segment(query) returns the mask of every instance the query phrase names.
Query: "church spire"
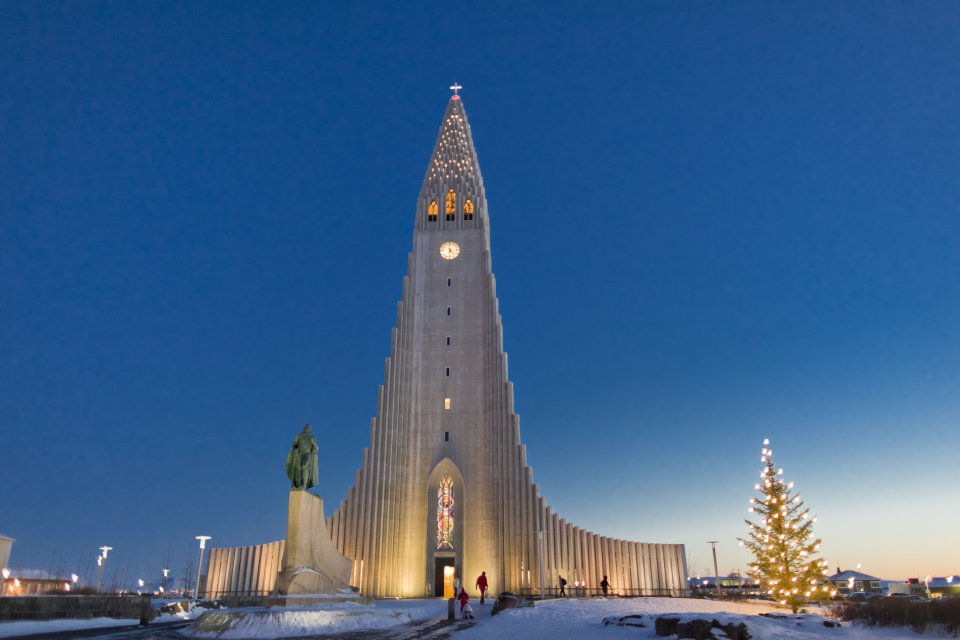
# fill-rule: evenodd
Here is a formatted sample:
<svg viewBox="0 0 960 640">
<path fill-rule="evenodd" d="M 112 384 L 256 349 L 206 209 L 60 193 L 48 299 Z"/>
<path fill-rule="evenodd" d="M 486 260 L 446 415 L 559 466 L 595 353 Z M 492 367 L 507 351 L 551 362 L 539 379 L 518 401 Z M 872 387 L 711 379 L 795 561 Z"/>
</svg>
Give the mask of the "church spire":
<svg viewBox="0 0 960 640">
<path fill-rule="evenodd" d="M 483 227 L 482 221 L 486 216 L 486 207 L 484 187 L 470 128 L 459 92 L 462 87 L 455 82 L 451 89 L 454 93 L 449 100 L 421 190 L 417 210 L 417 228 L 422 230 Z"/>
</svg>

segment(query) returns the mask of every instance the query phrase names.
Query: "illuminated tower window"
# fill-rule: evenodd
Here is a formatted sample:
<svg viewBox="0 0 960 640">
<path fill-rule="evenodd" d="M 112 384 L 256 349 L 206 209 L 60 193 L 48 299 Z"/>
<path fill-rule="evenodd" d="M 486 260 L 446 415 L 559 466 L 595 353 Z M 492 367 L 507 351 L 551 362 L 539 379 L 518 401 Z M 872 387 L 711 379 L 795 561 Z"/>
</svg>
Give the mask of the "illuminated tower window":
<svg viewBox="0 0 960 640">
<path fill-rule="evenodd" d="M 464 204 L 463 210 L 464 216 L 463 215 L 464 220 L 472 220 L 474 212 L 474 205 L 471 198 L 467 198 Z"/>
<path fill-rule="evenodd" d="M 436 200 L 432 200 L 428 206 L 428 221 L 436 221 L 438 216 L 438 204 Z"/>
<path fill-rule="evenodd" d="M 449 410 L 451 407 L 451 400 L 449 397 L 445 397 L 447 398 L 444 398 L 444 410 Z"/>
<path fill-rule="evenodd" d="M 453 479 L 449 475 L 445 475 L 440 481 L 437 494 L 437 550 L 454 550 L 453 535 L 455 520 Z"/>
<path fill-rule="evenodd" d="M 446 196 L 446 204 L 445 208 L 447 221 L 451 221 L 455 220 L 456 202 L 456 195 L 454 190 L 450 189 Z"/>
</svg>

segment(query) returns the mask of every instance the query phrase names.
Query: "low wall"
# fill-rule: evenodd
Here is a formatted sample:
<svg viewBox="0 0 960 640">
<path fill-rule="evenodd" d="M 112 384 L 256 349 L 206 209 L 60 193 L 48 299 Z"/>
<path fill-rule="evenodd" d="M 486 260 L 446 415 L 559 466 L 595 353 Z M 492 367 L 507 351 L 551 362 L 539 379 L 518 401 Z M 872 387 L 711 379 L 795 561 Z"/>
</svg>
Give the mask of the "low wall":
<svg viewBox="0 0 960 640">
<path fill-rule="evenodd" d="M 151 620 L 156 614 L 149 596 L 76 596 L 49 596 L 0 597 L 0 621 L 28 620 L 73 619 L 85 619 L 102 617 L 140 620 L 144 614 Z"/>
</svg>

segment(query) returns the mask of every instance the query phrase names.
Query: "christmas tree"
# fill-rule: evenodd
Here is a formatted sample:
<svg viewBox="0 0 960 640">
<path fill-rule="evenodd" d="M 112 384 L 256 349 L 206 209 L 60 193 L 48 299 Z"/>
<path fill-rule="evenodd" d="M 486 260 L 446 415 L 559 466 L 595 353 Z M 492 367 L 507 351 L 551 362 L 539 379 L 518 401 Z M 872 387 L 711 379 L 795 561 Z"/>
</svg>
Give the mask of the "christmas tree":
<svg viewBox="0 0 960 640">
<path fill-rule="evenodd" d="M 821 539 L 813 539 L 813 524 L 816 520 L 798 494 L 793 493 L 794 482 L 784 482 L 782 470 L 775 467 L 768 439 L 763 441 L 761 460 L 764 464 L 760 482 L 753 487 L 761 493 L 760 498 L 750 498 L 750 510 L 759 518 L 759 522 L 745 521 L 749 528 L 748 539 L 739 538 L 739 542 L 751 552 L 754 558 L 749 564 L 751 575 L 766 593 L 782 604 L 789 605 L 795 614 L 810 600 L 824 600 L 837 593 L 829 584 L 819 585 L 821 576 L 826 573 L 827 560 L 816 560 L 813 554 L 819 550 Z"/>
</svg>

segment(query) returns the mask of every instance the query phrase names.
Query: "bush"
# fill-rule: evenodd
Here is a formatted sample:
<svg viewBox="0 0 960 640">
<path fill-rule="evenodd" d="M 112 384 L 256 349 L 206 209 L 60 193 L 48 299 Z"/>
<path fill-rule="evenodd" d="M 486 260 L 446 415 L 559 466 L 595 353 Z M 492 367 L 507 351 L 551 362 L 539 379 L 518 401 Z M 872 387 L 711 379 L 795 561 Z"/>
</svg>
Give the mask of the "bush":
<svg viewBox="0 0 960 640">
<path fill-rule="evenodd" d="M 846 621 L 859 621 L 871 626 L 897 626 L 908 627 L 919 634 L 931 627 L 940 627 L 946 632 L 956 637 L 960 637 L 960 598 L 948 598 L 929 601 L 915 601 L 886 597 L 876 597 L 861 603 L 844 602 L 836 606 L 834 611 L 839 619 Z"/>
</svg>

